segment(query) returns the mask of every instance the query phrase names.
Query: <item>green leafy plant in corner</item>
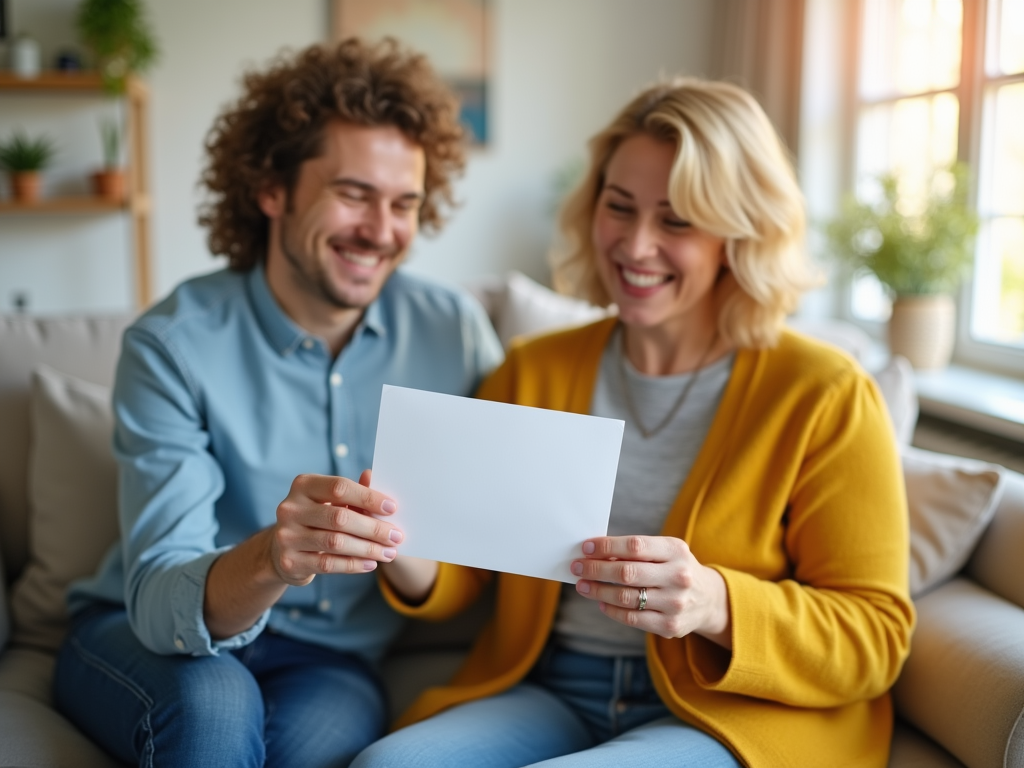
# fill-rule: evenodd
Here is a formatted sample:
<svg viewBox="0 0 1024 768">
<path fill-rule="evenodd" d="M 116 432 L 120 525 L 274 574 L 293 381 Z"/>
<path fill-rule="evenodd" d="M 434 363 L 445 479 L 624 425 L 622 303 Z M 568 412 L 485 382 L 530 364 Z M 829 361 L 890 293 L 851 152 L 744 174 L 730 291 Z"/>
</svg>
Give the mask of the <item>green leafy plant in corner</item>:
<svg viewBox="0 0 1024 768">
<path fill-rule="evenodd" d="M 880 199 L 872 203 L 861 202 L 851 196 L 844 203 L 840 216 L 827 225 L 826 231 L 834 257 L 853 271 L 868 270 L 896 296 L 920 296 L 952 293 L 963 279 L 972 260 L 974 239 L 978 226 L 978 218 L 968 201 L 969 174 L 966 165 L 959 163 L 935 173 L 929 186 L 929 193 L 921 210 L 904 213 L 906 206 L 900 194 L 898 177 L 890 174 L 877 178 L 881 191 Z"/>
<path fill-rule="evenodd" d="M 131 73 L 142 73 L 155 63 L 158 57 L 158 45 L 146 18 L 141 0 L 81 0 L 76 20 L 77 28 L 82 40 L 95 54 L 105 87 L 110 93 L 124 93 L 127 78 Z"/>
<path fill-rule="evenodd" d="M 45 136 L 32 138 L 22 131 L 15 131 L 9 140 L 0 145 L 0 168 L 12 173 L 39 171 L 48 165 L 56 153 L 56 147 L 52 140 Z"/>
</svg>

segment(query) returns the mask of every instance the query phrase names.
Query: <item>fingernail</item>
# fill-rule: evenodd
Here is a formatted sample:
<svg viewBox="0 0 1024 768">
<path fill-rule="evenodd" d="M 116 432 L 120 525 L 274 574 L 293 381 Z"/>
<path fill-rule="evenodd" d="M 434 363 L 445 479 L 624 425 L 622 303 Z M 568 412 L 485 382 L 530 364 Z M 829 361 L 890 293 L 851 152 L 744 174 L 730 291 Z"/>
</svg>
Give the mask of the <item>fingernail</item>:
<svg viewBox="0 0 1024 768">
<path fill-rule="evenodd" d="M 577 582 L 577 592 L 584 594 L 589 594 L 591 590 L 589 583 L 584 581 Z"/>
<path fill-rule="evenodd" d="M 369 560 L 365 560 L 363 566 L 365 571 L 370 571 L 375 569 L 377 565 L 376 561 Z"/>
<path fill-rule="evenodd" d="M 392 529 L 389 533 L 389 539 L 396 544 L 401 542 L 404 537 L 403 533 L 397 529 Z"/>
<path fill-rule="evenodd" d="M 602 603 L 599 603 L 599 607 L 602 612 L 606 612 L 606 604 Z"/>
<path fill-rule="evenodd" d="M 573 574 L 578 576 L 583 574 L 583 567 L 582 563 L 578 562 L 573 562 L 571 566 L 571 570 Z"/>
<path fill-rule="evenodd" d="M 382 511 L 388 514 L 392 514 L 397 511 L 397 504 L 393 501 L 388 499 L 381 502 L 381 507 Z"/>
<path fill-rule="evenodd" d="M 583 543 L 582 549 L 584 553 L 588 555 L 594 553 L 595 549 L 595 543 L 588 541 Z"/>
<path fill-rule="evenodd" d="M 391 560 L 395 558 L 397 554 L 397 550 L 394 548 L 386 548 L 382 550 L 382 554 L 386 559 Z"/>
</svg>

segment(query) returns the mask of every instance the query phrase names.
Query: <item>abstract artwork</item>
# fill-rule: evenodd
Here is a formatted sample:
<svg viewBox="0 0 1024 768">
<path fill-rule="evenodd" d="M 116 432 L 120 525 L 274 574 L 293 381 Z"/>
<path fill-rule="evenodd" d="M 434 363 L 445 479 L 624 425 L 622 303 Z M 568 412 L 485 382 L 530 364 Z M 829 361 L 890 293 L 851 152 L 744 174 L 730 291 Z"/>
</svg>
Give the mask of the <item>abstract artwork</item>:
<svg viewBox="0 0 1024 768">
<path fill-rule="evenodd" d="M 428 57 L 438 73 L 458 95 L 461 105 L 460 117 L 476 145 L 485 145 L 489 138 L 488 101 L 489 0 L 332 0 L 332 38 L 336 41 L 356 35 L 371 42 L 389 35 Z"/>
</svg>

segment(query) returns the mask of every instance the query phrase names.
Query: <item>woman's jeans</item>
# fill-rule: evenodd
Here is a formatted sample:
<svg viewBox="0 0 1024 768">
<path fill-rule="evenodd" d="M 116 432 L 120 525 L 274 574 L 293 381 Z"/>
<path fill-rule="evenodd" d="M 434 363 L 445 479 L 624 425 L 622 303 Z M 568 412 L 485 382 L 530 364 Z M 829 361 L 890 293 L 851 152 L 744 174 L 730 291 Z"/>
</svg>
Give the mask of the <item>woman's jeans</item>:
<svg viewBox="0 0 1024 768">
<path fill-rule="evenodd" d="M 255 766 L 347 766 L 355 755 L 382 734 L 388 723 L 384 693 L 374 673 L 357 657 L 296 641 L 265 631 L 249 646 L 213 657 L 160 656 L 144 648 L 133 634 L 123 608 L 90 609 L 76 619 L 58 657 L 54 691 L 57 708 L 115 758 L 130 764 L 176 768 Z"/>
<path fill-rule="evenodd" d="M 405 765 L 420 768 L 516 768 L 539 764 L 550 768 L 616 768 L 644 766 L 685 766 L 689 768 L 740 768 L 730 751 L 709 735 L 678 720 L 663 705 L 654 689 L 644 657 L 598 657 L 550 645 L 526 681 L 501 694 L 460 705 L 392 734 L 364 750 L 352 764 L 352 768 L 394 768 Z"/>
</svg>

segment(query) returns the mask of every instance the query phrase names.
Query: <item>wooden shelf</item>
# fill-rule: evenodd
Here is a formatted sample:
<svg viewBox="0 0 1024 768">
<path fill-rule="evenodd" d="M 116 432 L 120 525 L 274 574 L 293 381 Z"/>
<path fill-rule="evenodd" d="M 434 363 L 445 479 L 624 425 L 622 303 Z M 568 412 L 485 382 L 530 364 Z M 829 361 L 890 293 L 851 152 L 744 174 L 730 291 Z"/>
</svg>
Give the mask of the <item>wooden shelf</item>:
<svg viewBox="0 0 1024 768">
<path fill-rule="evenodd" d="M 7 71 L 0 71 L 0 90 L 33 91 L 80 91 L 96 93 L 103 93 L 102 80 L 97 72 L 64 72 L 51 70 L 42 72 L 37 78 L 20 78 Z"/>
<path fill-rule="evenodd" d="M 13 200 L 0 200 L 0 214 L 44 214 L 89 213 L 107 213 L 122 212 L 130 209 L 127 201 L 116 202 L 93 196 L 83 196 L 79 197 L 59 197 L 43 199 L 33 203 L 25 203 Z"/>
<path fill-rule="evenodd" d="M 136 304 L 143 309 L 152 301 L 150 250 L 150 227 L 151 201 L 148 194 L 148 178 L 146 142 L 148 131 L 148 90 L 142 81 L 134 77 L 128 77 L 125 93 L 117 98 L 123 98 L 126 106 L 127 192 L 124 202 L 114 202 L 94 196 L 54 197 L 30 204 L 0 199 L 0 215 L 99 215 L 111 213 L 126 213 L 132 220 L 132 247 Z M 93 71 L 66 72 L 50 70 L 42 72 L 37 78 L 20 78 L 7 71 L 0 71 L 0 94 L 10 95 L 31 94 L 54 97 L 83 96 L 109 96 L 98 73 Z"/>
</svg>

